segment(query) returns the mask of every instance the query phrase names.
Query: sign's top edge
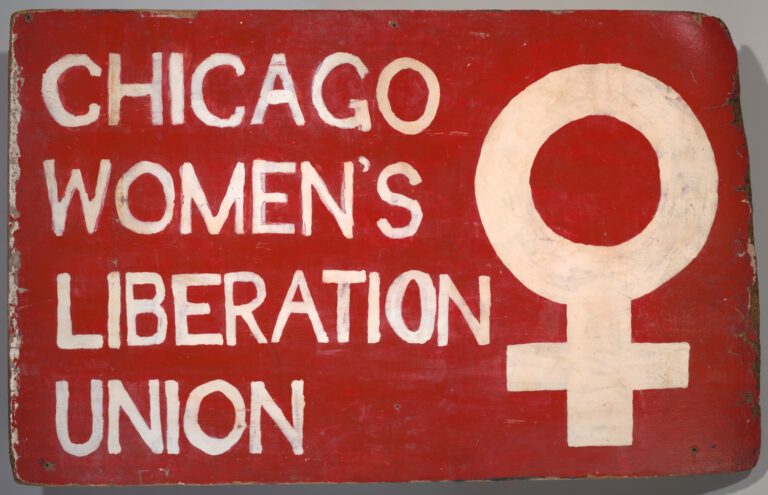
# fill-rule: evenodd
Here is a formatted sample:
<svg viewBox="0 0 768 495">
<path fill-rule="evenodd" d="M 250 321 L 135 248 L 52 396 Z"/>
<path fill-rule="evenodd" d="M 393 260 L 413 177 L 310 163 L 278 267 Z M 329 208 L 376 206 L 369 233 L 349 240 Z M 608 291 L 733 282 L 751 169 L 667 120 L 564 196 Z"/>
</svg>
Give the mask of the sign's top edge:
<svg viewBox="0 0 768 495">
<path fill-rule="evenodd" d="M 21 19 L 31 23 L 33 15 L 66 14 L 106 14 L 139 15 L 143 17 L 176 19 L 182 21 L 192 21 L 197 19 L 199 15 L 250 13 L 282 13 L 294 15 L 307 14 L 357 14 L 361 15 L 383 13 L 395 15 L 443 14 L 487 14 L 502 15 L 525 14 L 548 14 L 557 16 L 582 15 L 652 15 L 670 17 L 689 17 L 701 26 L 704 20 L 717 23 L 731 37 L 729 28 L 722 18 L 704 12 L 687 10 L 599 9 L 540 10 L 530 9 L 391 9 L 231 9 L 116 9 L 26 9 L 13 12 L 10 16 L 11 33 Z"/>
<path fill-rule="evenodd" d="M 719 17 L 700 11 L 678 10 L 608 9 L 572 9 L 564 10 L 552 9 L 548 10 L 526 9 L 373 9 L 128 9 L 113 8 L 109 9 L 24 9 L 13 12 L 10 16 L 11 27 L 20 19 L 30 22 L 33 15 L 42 14 L 72 14 L 81 13 L 104 14 L 138 14 L 142 16 L 161 18 L 173 18 L 181 20 L 195 20 L 200 14 L 266 12 L 291 14 L 304 13 L 311 14 L 334 13 L 364 14 L 369 13 L 413 14 L 430 13 L 459 14 L 535 14 L 570 15 L 593 14 L 624 14 L 629 15 L 636 14 L 674 16 L 686 16 L 694 18 L 699 25 L 704 18 L 712 19 L 726 27 L 725 22 Z"/>
<path fill-rule="evenodd" d="M 586 13 L 628 13 L 666 15 L 686 15 L 706 17 L 716 17 L 705 12 L 688 10 L 631 9 L 490 9 L 347 9 L 236 9 L 127 9 L 120 8 L 98 9 L 65 9 L 24 9 L 16 11 L 11 14 L 12 18 L 27 14 L 46 13 L 133 13 L 184 18 L 191 18 L 201 13 L 271 12 L 277 12 L 294 13 L 298 12 L 313 13 L 369 13 L 373 12 L 396 13 L 421 13 L 425 12 L 440 13 L 546 13 L 557 15 L 564 15 Z"/>
</svg>

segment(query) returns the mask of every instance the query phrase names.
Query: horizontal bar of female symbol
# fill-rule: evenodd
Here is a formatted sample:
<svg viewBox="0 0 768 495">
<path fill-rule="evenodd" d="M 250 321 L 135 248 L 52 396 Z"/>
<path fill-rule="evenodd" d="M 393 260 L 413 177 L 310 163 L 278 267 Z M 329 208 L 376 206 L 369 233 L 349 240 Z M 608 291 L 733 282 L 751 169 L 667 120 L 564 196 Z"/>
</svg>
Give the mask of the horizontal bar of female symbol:
<svg viewBox="0 0 768 495">
<path fill-rule="evenodd" d="M 507 390 L 511 392 L 567 390 L 574 380 L 578 380 L 580 375 L 592 377 L 592 382 L 605 381 L 623 383 L 635 390 L 674 388 L 686 388 L 688 384 L 688 366 L 690 347 L 688 343 L 632 343 L 622 349 L 615 349 L 610 353 L 598 351 L 590 352 L 567 343 L 531 343 L 507 346 Z"/>
<path fill-rule="evenodd" d="M 507 346 L 507 388 L 509 392 L 567 390 L 568 445 L 572 447 L 595 446 L 623 446 L 633 444 L 632 392 L 636 390 L 684 388 L 688 385 L 689 344 L 685 343 L 627 343 L 613 347 L 592 348 L 569 343 L 534 343 Z"/>
</svg>

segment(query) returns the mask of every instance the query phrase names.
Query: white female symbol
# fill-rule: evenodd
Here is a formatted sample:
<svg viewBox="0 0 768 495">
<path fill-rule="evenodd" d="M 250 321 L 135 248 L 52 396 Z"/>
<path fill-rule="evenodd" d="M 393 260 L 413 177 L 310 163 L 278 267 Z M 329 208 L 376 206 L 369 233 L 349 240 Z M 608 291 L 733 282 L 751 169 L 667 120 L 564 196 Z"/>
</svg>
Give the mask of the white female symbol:
<svg viewBox="0 0 768 495">
<path fill-rule="evenodd" d="M 633 390 L 688 387 L 689 343 L 632 343 L 631 301 L 651 292 L 677 274 L 698 255 L 708 236 L 717 208 L 717 170 L 710 142 L 692 110 L 673 89 L 645 73 L 615 64 L 577 65 L 547 74 L 512 99 L 492 125 L 484 141 L 475 177 L 476 200 L 485 232 L 501 261 L 527 288 L 548 299 L 567 305 L 567 342 L 513 345 L 507 346 L 507 387 L 509 391 L 567 390 L 568 446 L 604 446 L 633 444 Z M 654 217 L 642 232 L 622 244 L 608 247 L 575 243 L 550 230 L 536 210 L 530 186 L 530 172 L 539 149 L 552 134 L 570 122 L 592 115 L 611 116 L 639 130 L 648 140 L 657 154 L 660 177 L 660 200 Z"/>
</svg>

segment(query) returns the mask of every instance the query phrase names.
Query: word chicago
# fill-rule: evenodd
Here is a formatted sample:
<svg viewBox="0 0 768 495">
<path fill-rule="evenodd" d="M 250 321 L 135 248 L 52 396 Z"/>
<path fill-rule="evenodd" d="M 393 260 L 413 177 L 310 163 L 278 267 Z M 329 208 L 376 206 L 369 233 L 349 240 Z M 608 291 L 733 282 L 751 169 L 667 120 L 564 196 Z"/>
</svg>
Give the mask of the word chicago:
<svg viewBox="0 0 768 495">
<path fill-rule="evenodd" d="M 478 346 L 490 343 L 491 278 L 478 274 L 476 286 L 458 288 L 449 274 L 432 275 L 414 268 L 385 281 L 375 269 L 341 270 L 329 265 L 319 272 L 314 288 L 303 270 L 291 270 L 278 292 L 279 311 L 273 321 L 265 322 L 258 310 L 273 292 L 259 273 L 248 270 L 220 273 L 206 271 L 166 274 L 149 271 L 111 272 L 103 274 L 108 296 L 102 328 L 80 328 L 72 318 L 76 304 L 94 304 L 82 290 L 73 291 L 75 271 L 63 271 L 51 277 L 57 293 L 56 346 L 64 352 L 93 352 L 172 343 L 177 346 L 238 346 L 238 326 L 248 329 L 250 340 L 259 344 L 279 343 L 287 332 L 309 332 L 318 344 L 342 345 L 359 338 L 374 346 L 380 341 L 386 325 L 403 344 L 449 344 L 449 308 L 455 306 Z M 39 165 L 47 188 L 52 234 L 58 238 L 76 231 L 97 237 L 101 214 L 112 190 L 116 224 L 144 239 L 177 227 L 180 235 L 192 234 L 195 215 L 202 220 L 207 235 L 217 236 L 226 230 L 238 234 L 312 236 L 315 213 L 322 208 L 334 221 L 343 239 L 355 237 L 355 175 L 373 170 L 370 160 L 361 155 L 357 160 L 345 162 L 334 178 L 341 186 L 329 188 L 318 168 L 308 161 L 254 159 L 251 163 L 236 162 L 228 171 L 229 182 L 223 196 L 212 198 L 193 163 L 182 160 L 177 174 L 151 160 L 138 161 L 115 179 L 112 159 L 100 159 L 95 175 L 51 157 Z M 220 378 L 196 386 L 183 401 L 178 381 L 151 379 L 142 388 L 149 393 L 149 412 L 143 414 L 124 381 L 92 379 L 89 383 L 56 382 L 56 435 L 64 451 L 77 457 L 98 451 L 106 434 L 107 453 L 121 454 L 120 417 L 125 415 L 151 453 L 179 454 L 181 433 L 190 445 L 207 454 L 218 456 L 234 446 L 248 429 L 249 453 L 261 455 L 261 411 L 274 421 L 296 455 L 304 454 L 304 380 L 292 380 L 289 405 L 284 412 L 261 381 L 251 381 L 249 407 L 239 389 Z M 124 82 L 122 55 L 111 53 L 103 64 L 86 54 L 67 54 L 52 62 L 42 76 L 41 96 L 51 118 L 64 129 L 98 125 L 105 116 L 108 127 L 121 124 L 121 107 L 126 98 L 145 102 L 150 125 L 185 125 L 191 116 L 206 126 L 221 128 L 265 124 L 270 107 L 286 107 L 297 127 L 308 124 L 284 53 L 273 54 L 254 100 L 227 110 L 210 104 L 205 82 L 211 72 L 221 72 L 237 79 L 247 73 L 242 57 L 229 53 L 213 53 L 196 64 L 187 81 L 183 53 L 148 53 L 151 80 Z M 406 57 L 390 61 L 377 76 L 375 103 L 388 126 L 406 136 L 420 134 L 435 120 L 440 100 L 439 78 L 425 63 Z M 311 82 L 311 106 L 324 124 L 349 131 L 372 132 L 371 111 L 368 99 L 349 99 L 347 114 L 332 113 L 325 101 L 330 74 L 347 65 L 343 74 L 363 80 L 370 69 L 354 54 L 340 52 L 329 55 L 318 64 Z M 395 177 L 415 188 L 423 182 L 417 167 L 403 160 L 380 168 L 376 182 L 377 199 L 388 207 L 406 212 L 395 225 L 385 215 L 375 220 L 378 234 L 395 241 L 417 236 L 424 217 L 419 197 L 394 191 Z M 389 93 L 393 78 L 402 71 L 414 71 L 426 86 L 426 101 L 417 118 L 405 119 L 394 112 Z M 70 108 L 64 82 L 68 74 L 83 71 L 106 84 L 106 101 L 92 101 L 84 108 Z M 220 393 L 231 405 L 235 420 L 224 438 L 205 434 L 199 420 L 206 396 Z M 70 390 L 80 398 L 90 392 L 91 432 L 84 442 L 73 440 L 69 430 Z M 223 312 L 224 327 L 191 332 L 189 320 L 212 314 L 212 302 Z M 352 327 L 353 286 L 364 288 L 365 321 Z M 336 291 L 336 307 L 331 311 L 319 310 L 312 294 L 322 290 Z M 301 185 L 293 193 L 268 187 L 278 177 L 296 176 Z M 420 316 L 416 324 L 404 315 L 406 293 L 415 294 Z M 277 221 L 270 212 L 275 205 L 293 207 L 295 222 Z M 188 293 L 201 287 L 213 288 L 220 296 L 204 302 Z M 140 181 L 156 182 L 153 201 L 146 201 L 144 190 L 131 186 Z M 159 205 L 152 219 L 136 212 L 138 205 Z M 152 328 L 139 330 L 138 317 L 152 319 Z M 323 317 L 335 314 L 335 333 Z M 82 224 L 66 220 L 82 214 Z M 167 417 L 161 421 L 161 400 Z"/>
</svg>

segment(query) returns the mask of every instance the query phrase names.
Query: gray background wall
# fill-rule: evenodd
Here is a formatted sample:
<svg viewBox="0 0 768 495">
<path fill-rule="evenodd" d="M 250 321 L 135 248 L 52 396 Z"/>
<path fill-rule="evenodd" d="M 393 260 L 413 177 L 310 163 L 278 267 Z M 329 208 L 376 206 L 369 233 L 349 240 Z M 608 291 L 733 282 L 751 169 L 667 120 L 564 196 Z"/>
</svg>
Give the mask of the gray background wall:
<svg viewBox="0 0 768 495">
<path fill-rule="evenodd" d="M 457 0 L 439 2 L 414 0 L 308 1 L 276 0 L 257 1 L 199 0 L 147 0 L 132 2 L 126 0 L 76 1 L 42 0 L 38 1 L 0 0 L 0 39 L 8 40 L 8 20 L 12 11 L 39 8 L 62 8 L 255 9 L 259 8 L 300 9 L 617 9 L 692 10 L 719 16 L 729 26 L 739 53 L 743 114 L 751 159 L 756 245 L 759 273 L 764 288 L 759 298 L 762 307 L 761 328 L 768 329 L 768 207 L 768 80 L 768 0 L 544 0 L 514 1 Z M 296 485 L 274 486 L 82 488 L 78 487 L 48 488 L 18 485 L 13 481 L 8 460 L 0 458 L 0 493 L 5 495 L 126 494 L 214 493 L 224 495 L 254 494 L 258 495 L 433 494 L 491 494 L 514 493 L 549 494 L 617 494 L 729 494 L 752 495 L 768 493 L 768 455 L 763 455 L 757 467 L 749 473 L 635 480 L 576 480 L 560 481 L 538 480 L 491 482 L 342 485 Z M 6 149 L 7 123 L 7 76 L 2 76 L 0 84 L 1 149 Z M 7 333 L 3 330 L 0 372 L 0 404 L 7 404 L 7 356 L 5 352 Z M 0 414 L 0 451 L 7 451 L 7 416 Z M 764 385 L 760 404 L 766 412 L 763 416 L 763 446 L 766 442 L 768 410 Z M 5 187 L 1 187 L 0 217 L 7 217 L 7 200 Z M 1 258 L 7 258 L 6 231 L 2 229 Z M 7 163 L 0 165 L 0 183 L 7 183 Z M 762 383 L 767 383 L 768 368 L 764 354 L 762 361 Z M 7 67 L 7 44 L 0 52 L 0 66 Z M 7 304 L 3 301 L 0 321 L 7 322 Z M 0 282 L 7 292 L 7 276 L 3 275 Z M 5 151 L 0 159 L 5 162 Z"/>
</svg>

